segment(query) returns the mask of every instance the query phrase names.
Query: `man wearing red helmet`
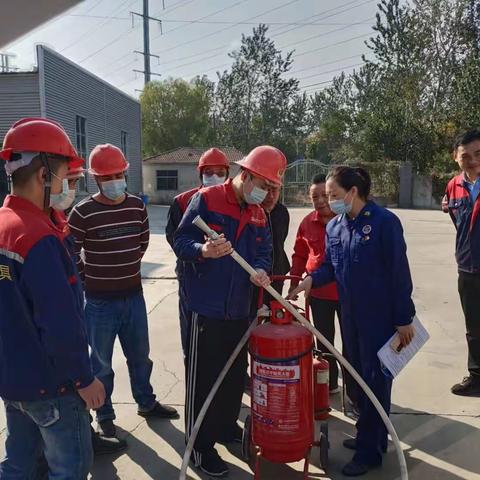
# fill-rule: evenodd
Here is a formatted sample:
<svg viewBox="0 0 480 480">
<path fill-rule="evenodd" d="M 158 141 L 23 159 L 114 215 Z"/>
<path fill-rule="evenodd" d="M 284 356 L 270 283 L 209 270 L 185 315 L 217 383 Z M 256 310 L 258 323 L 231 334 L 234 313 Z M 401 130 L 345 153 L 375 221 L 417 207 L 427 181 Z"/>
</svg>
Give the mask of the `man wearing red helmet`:
<svg viewBox="0 0 480 480">
<path fill-rule="evenodd" d="M 127 360 L 133 396 L 138 406 L 138 414 L 144 417 L 177 418 L 177 410 L 157 402 L 150 381 L 153 364 L 149 357 L 148 321 L 141 280 L 141 261 L 149 242 L 149 228 L 147 211 L 141 199 L 126 192 L 125 174 L 129 165 L 120 149 L 110 144 L 96 145 L 89 157 L 89 172 L 96 180 L 99 192 L 76 205 L 69 216 L 69 224 L 75 237 L 75 246 L 78 267 L 84 281 L 86 298 L 85 314 L 89 331 L 93 370 L 105 386 L 107 396 L 105 403 L 96 413 L 100 432 L 107 437 L 116 437 L 115 414 L 111 400 L 114 375 L 112 364 L 113 348 L 117 335 Z M 84 259 L 80 255 L 83 248 Z"/>
<path fill-rule="evenodd" d="M 12 181 L 12 194 L 7 197 L 0 212 L 0 336 L 2 345 L 0 349 L 0 395 L 5 402 L 7 422 L 6 457 L 0 464 L 0 479 L 6 480 L 30 477 L 36 466 L 38 456 L 43 450 L 52 478 L 86 479 L 92 460 L 92 449 L 88 409 L 101 407 L 105 398 L 104 386 L 93 375 L 88 353 L 87 334 L 84 321 L 83 294 L 76 267 L 65 240 L 68 233 L 62 222 L 61 208 L 68 194 L 67 170 L 82 163 L 63 128 L 55 122 L 42 118 L 26 118 L 15 123 L 5 137 L 0 157 L 6 161 L 5 168 Z"/>
<path fill-rule="evenodd" d="M 229 162 L 224 152 L 216 148 L 209 148 L 200 158 L 198 168 L 202 187 L 207 187 L 218 185 L 223 183 L 227 180 L 229 172 Z M 173 250 L 174 243 L 174 235 L 181 221 L 190 200 L 193 196 L 201 187 L 197 187 L 175 197 L 173 203 L 168 212 L 168 220 L 166 228 L 166 238 Z M 185 357 L 187 349 L 188 313 L 186 302 L 183 278 L 183 262 L 177 259 L 176 272 L 179 285 L 179 312 L 182 349 Z"/>
<path fill-rule="evenodd" d="M 174 248 L 178 258 L 186 263 L 184 278 L 188 309 L 191 314 L 189 333 L 189 347 L 186 360 L 187 373 L 186 400 L 186 437 L 190 435 L 197 416 L 214 382 L 249 325 L 250 317 L 251 281 L 258 286 L 267 286 L 270 282 L 267 272 L 271 270 L 271 239 L 264 211 L 260 205 L 267 195 L 269 190 L 281 184 L 286 165 L 286 159 L 282 152 L 272 146 L 262 146 L 254 149 L 239 163 L 241 170 L 233 180 L 199 191 L 191 200 L 174 238 Z M 211 476 L 222 477 L 228 475 L 229 469 L 214 448 L 216 442 L 240 441 L 241 430 L 236 423 L 240 409 L 247 358 L 245 349 L 238 357 L 223 382 L 205 418 L 195 443 L 193 457 L 196 466 Z M 258 272 L 251 278 L 228 256 L 233 246 Z M 191 223 L 198 214 L 208 225 L 221 235 L 216 241 L 206 240 L 202 231 Z"/>
</svg>

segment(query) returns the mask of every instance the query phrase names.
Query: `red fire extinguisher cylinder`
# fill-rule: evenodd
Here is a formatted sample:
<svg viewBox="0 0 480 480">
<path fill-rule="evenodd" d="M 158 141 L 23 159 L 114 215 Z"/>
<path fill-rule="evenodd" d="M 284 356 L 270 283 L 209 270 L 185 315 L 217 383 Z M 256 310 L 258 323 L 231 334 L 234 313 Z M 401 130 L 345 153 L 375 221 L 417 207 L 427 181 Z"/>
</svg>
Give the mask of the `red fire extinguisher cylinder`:
<svg viewBox="0 0 480 480">
<path fill-rule="evenodd" d="M 328 418 L 330 409 L 329 404 L 329 365 L 328 361 L 320 355 L 318 358 L 314 358 L 313 363 L 314 400 L 314 408 L 315 420 L 325 420 Z"/>
<path fill-rule="evenodd" d="M 314 441 L 312 361 L 312 336 L 308 330 L 296 323 L 292 323 L 293 318 L 289 312 L 284 310 L 280 303 L 272 301 L 270 306 L 272 313 L 271 322 L 256 327 L 252 333 L 249 346 L 252 359 L 251 364 L 252 388 L 252 441 L 260 450 L 262 457 L 276 463 L 288 463 L 298 461 L 306 457 Z"/>
</svg>

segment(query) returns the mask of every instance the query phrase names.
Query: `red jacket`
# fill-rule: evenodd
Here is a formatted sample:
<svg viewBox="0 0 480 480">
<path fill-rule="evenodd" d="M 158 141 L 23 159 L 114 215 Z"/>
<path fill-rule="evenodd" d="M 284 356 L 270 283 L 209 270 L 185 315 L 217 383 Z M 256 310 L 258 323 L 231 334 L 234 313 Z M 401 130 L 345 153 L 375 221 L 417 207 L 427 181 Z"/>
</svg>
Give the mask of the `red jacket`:
<svg viewBox="0 0 480 480">
<path fill-rule="evenodd" d="M 303 219 L 298 229 L 292 259 L 291 275 L 302 276 L 305 272 L 310 273 L 318 269 L 323 262 L 325 255 L 325 240 L 326 226 L 323 218 L 318 212 L 313 211 Z M 328 300 L 338 300 L 338 296 L 336 284 L 337 283 L 333 282 L 325 286 L 317 288 L 311 290 L 311 296 L 317 298 Z"/>
</svg>

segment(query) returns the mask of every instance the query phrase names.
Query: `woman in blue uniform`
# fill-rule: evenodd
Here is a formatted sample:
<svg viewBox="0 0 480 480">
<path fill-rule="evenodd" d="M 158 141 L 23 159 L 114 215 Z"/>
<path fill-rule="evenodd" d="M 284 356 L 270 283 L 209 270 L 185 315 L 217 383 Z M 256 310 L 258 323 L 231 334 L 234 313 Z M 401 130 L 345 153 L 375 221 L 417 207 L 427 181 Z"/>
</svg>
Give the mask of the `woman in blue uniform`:
<svg viewBox="0 0 480 480">
<path fill-rule="evenodd" d="M 370 176 L 363 168 L 337 167 L 327 177 L 326 189 L 331 210 L 338 215 L 327 226 L 325 260 L 321 267 L 303 280 L 289 296 L 293 297 L 303 290 L 307 296 L 312 287 L 318 287 L 333 281 L 337 282 L 342 312 L 342 326 L 346 356 L 375 394 L 388 414 L 390 410 L 392 381 L 381 370 L 377 352 L 397 330 L 403 345 L 409 345 L 414 333 L 411 323 L 416 311 L 412 300 L 412 284 L 401 223 L 394 214 L 368 200 L 371 184 Z M 387 447 L 387 431 L 379 415 L 364 393 L 359 391 L 359 415 L 356 438 L 344 440 L 344 446 L 355 451 L 353 458 L 342 470 L 345 476 L 359 476 L 365 474 L 370 468 L 380 466 Z"/>
</svg>

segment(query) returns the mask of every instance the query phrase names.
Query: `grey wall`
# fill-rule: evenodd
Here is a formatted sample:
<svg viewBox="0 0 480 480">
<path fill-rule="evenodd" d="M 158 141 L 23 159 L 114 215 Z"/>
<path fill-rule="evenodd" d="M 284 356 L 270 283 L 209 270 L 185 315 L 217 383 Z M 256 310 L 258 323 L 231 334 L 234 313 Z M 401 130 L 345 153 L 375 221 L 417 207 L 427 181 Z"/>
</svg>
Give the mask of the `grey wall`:
<svg viewBox="0 0 480 480">
<path fill-rule="evenodd" d="M 23 117 L 36 116 L 40 116 L 40 103 L 38 73 L 12 73 L 0 75 L 0 146 L 3 142 L 3 138 L 12 124 L 19 119 Z M 0 204 L 7 192 L 7 178 L 2 164 L 0 167 Z"/>
<path fill-rule="evenodd" d="M 188 164 L 172 163 L 158 165 L 144 164 L 143 169 L 143 175 L 144 185 L 143 190 L 149 197 L 149 202 L 157 204 L 171 204 L 175 196 L 181 193 L 196 187 L 200 184 L 199 175 L 196 164 Z M 156 191 L 156 174 L 157 170 L 178 170 L 178 189 L 170 191 Z M 240 168 L 235 165 L 231 165 L 230 170 L 230 177 L 234 177 Z"/>
<path fill-rule="evenodd" d="M 128 188 L 133 194 L 142 191 L 141 143 L 141 120 L 140 105 L 136 100 L 121 92 L 85 70 L 45 47 L 37 47 L 39 65 L 40 85 L 43 85 L 45 116 L 60 121 L 75 144 L 76 115 L 86 118 L 87 148 L 87 157 L 95 145 L 102 143 L 109 143 L 121 147 L 121 130 L 126 131 L 128 136 L 127 149 L 127 158 L 130 163 L 131 167 L 128 173 Z M 88 192 L 96 192 L 96 187 L 94 180 L 89 175 L 88 182 Z"/>
<path fill-rule="evenodd" d="M 3 138 L 12 124 L 19 119 L 23 117 L 34 116 L 40 116 L 41 111 L 40 104 L 38 73 L 12 73 L 0 75 L 0 138 L 3 142 Z"/>
<path fill-rule="evenodd" d="M 180 193 L 189 190 L 198 186 L 200 182 L 196 165 L 190 164 L 173 164 L 151 165 L 146 164 L 143 168 L 144 188 L 144 193 L 148 195 L 150 203 L 164 204 L 168 204 L 172 203 L 174 197 Z M 157 185 L 156 178 L 156 174 L 157 170 L 178 170 L 178 189 L 176 190 L 167 191 L 163 190 L 159 191 L 156 190 Z"/>
</svg>

